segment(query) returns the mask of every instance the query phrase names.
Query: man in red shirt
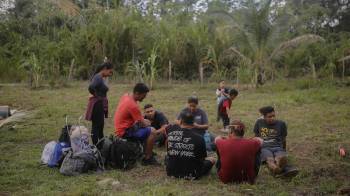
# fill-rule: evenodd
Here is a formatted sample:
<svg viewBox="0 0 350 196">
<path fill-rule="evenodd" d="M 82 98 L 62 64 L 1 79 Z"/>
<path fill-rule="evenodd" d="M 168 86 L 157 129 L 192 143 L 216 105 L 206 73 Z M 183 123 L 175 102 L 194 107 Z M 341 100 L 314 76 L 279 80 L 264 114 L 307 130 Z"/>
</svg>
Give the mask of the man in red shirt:
<svg viewBox="0 0 350 196">
<path fill-rule="evenodd" d="M 232 102 L 238 95 L 238 91 L 235 89 L 231 89 L 229 92 L 229 96 L 227 97 L 225 96 L 222 98 L 221 99 L 218 106 L 218 122 L 221 118 L 223 122 L 223 126 L 225 130 L 230 123 L 230 120 L 229 115 L 230 117 L 229 111 L 231 107 L 232 103 Z"/>
<path fill-rule="evenodd" d="M 138 101 L 140 102 L 146 97 L 149 90 L 147 86 L 143 83 L 139 83 L 134 86 L 133 94 L 124 94 L 121 98 L 115 112 L 114 117 L 115 135 L 121 138 L 124 138 L 130 140 L 134 140 L 141 141 L 146 143 L 145 153 L 145 157 L 142 161 L 142 165 L 157 165 L 159 164 L 153 156 L 153 147 L 155 136 L 160 133 L 150 126 L 151 124 L 149 120 L 143 118 L 141 111 L 137 103 Z"/>
<path fill-rule="evenodd" d="M 243 138 L 245 126 L 241 121 L 236 120 L 229 125 L 229 134 L 227 138 L 219 136 L 215 139 L 216 147 L 217 145 L 218 161 L 217 165 L 218 171 L 218 175 L 220 179 L 223 183 L 228 183 L 232 182 L 236 183 L 247 182 L 253 184 L 258 173 L 260 165 L 260 150 L 263 142 L 260 138 L 256 138 L 248 139 Z"/>
</svg>

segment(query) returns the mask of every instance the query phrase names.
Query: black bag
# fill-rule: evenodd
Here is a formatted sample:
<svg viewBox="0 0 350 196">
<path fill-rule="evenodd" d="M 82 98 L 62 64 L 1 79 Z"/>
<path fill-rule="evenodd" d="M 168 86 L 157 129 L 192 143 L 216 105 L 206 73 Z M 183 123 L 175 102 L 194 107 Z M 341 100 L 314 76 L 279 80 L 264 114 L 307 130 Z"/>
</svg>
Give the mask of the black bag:
<svg viewBox="0 0 350 196">
<path fill-rule="evenodd" d="M 100 151 L 102 159 L 103 164 L 107 166 L 109 161 L 110 161 L 111 147 L 113 143 L 113 136 L 111 135 L 112 136 L 108 137 L 107 136 L 99 140 L 96 146 L 98 146 L 98 150 Z"/>
<path fill-rule="evenodd" d="M 142 145 L 138 142 L 133 142 L 118 138 L 113 138 L 113 142 L 110 148 L 110 159 L 109 164 L 112 168 L 116 168 L 126 170 L 130 169 L 134 167 L 137 160 L 139 158 L 142 156 Z"/>
<path fill-rule="evenodd" d="M 68 146 L 71 146 L 70 136 L 69 132 L 70 134 L 70 130 L 72 126 L 73 125 L 66 125 L 62 128 L 60 136 L 58 140 L 60 142 L 64 142 L 70 145 Z"/>
</svg>

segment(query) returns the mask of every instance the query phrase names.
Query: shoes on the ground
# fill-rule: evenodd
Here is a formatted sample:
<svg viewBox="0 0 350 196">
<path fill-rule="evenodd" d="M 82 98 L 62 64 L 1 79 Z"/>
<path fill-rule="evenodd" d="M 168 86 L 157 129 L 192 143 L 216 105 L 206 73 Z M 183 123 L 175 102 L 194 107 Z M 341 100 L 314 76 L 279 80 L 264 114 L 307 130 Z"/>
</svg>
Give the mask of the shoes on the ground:
<svg viewBox="0 0 350 196">
<path fill-rule="evenodd" d="M 289 178 L 296 177 L 294 176 L 298 175 L 299 171 L 296 167 L 290 166 L 286 166 L 283 170 L 281 174 L 284 177 Z"/>
<path fill-rule="evenodd" d="M 154 157 L 153 155 L 151 158 L 147 159 L 146 158 L 142 159 L 142 165 L 146 166 L 150 165 L 159 166 L 161 165 Z"/>
</svg>

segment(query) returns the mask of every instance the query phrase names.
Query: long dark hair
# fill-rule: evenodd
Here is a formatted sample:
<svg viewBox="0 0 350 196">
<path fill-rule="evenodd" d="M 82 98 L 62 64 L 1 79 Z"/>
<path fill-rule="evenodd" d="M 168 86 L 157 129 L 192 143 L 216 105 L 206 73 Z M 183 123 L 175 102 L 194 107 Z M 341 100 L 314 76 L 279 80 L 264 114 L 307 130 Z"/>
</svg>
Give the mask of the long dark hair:
<svg viewBox="0 0 350 196">
<path fill-rule="evenodd" d="M 105 62 L 102 64 L 97 65 L 96 69 L 93 75 L 94 76 L 100 72 L 102 70 L 106 68 L 107 69 L 112 69 L 113 67 L 113 65 L 109 62 Z"/>
</svg>

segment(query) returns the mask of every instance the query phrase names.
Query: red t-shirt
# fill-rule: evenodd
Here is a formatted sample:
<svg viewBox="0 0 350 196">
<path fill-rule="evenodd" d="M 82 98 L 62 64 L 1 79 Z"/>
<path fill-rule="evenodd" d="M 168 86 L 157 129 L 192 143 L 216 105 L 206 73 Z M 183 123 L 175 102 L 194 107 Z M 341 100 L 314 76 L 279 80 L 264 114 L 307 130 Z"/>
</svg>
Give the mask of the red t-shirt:
<svg viewBox="0 0 350 196">
<path fill-rule="evenodd" d="M 137 103 L 130 94 L 126 94 L 121 97 L 121 98 L 118 105 L 114 115 L 114 120 L 115 134 L 119 137 L 123 137 L 126 129 L 131 127 L 138 121 L 142 120 L 144 118 L 143 117 Z"/>
<path fill-rule="evenodd" d="M 223 101 L 221 109 L 221 113 L 223 114 L 227 114 L 227 109 L 226 108 L 230 109 L 231 108 L 232 100 L 231 99 L 227 99 Z"/>
<path fill-rule="evenodd" d="M 217 149 L 219 153 L 220 157 L 220 162 L 221 166 L 218 174 L 221 181 L 225 183 L 234 182 L 238 183 L 245 182 L 254 183 L 256 177 L 255 168 L 256 155 L 259 150 L 261 145 L 259 141 L 253 139 L 235 138 L 229 138 L 227 139 L 219 139 L 216 141 Z"/>
</svg>

